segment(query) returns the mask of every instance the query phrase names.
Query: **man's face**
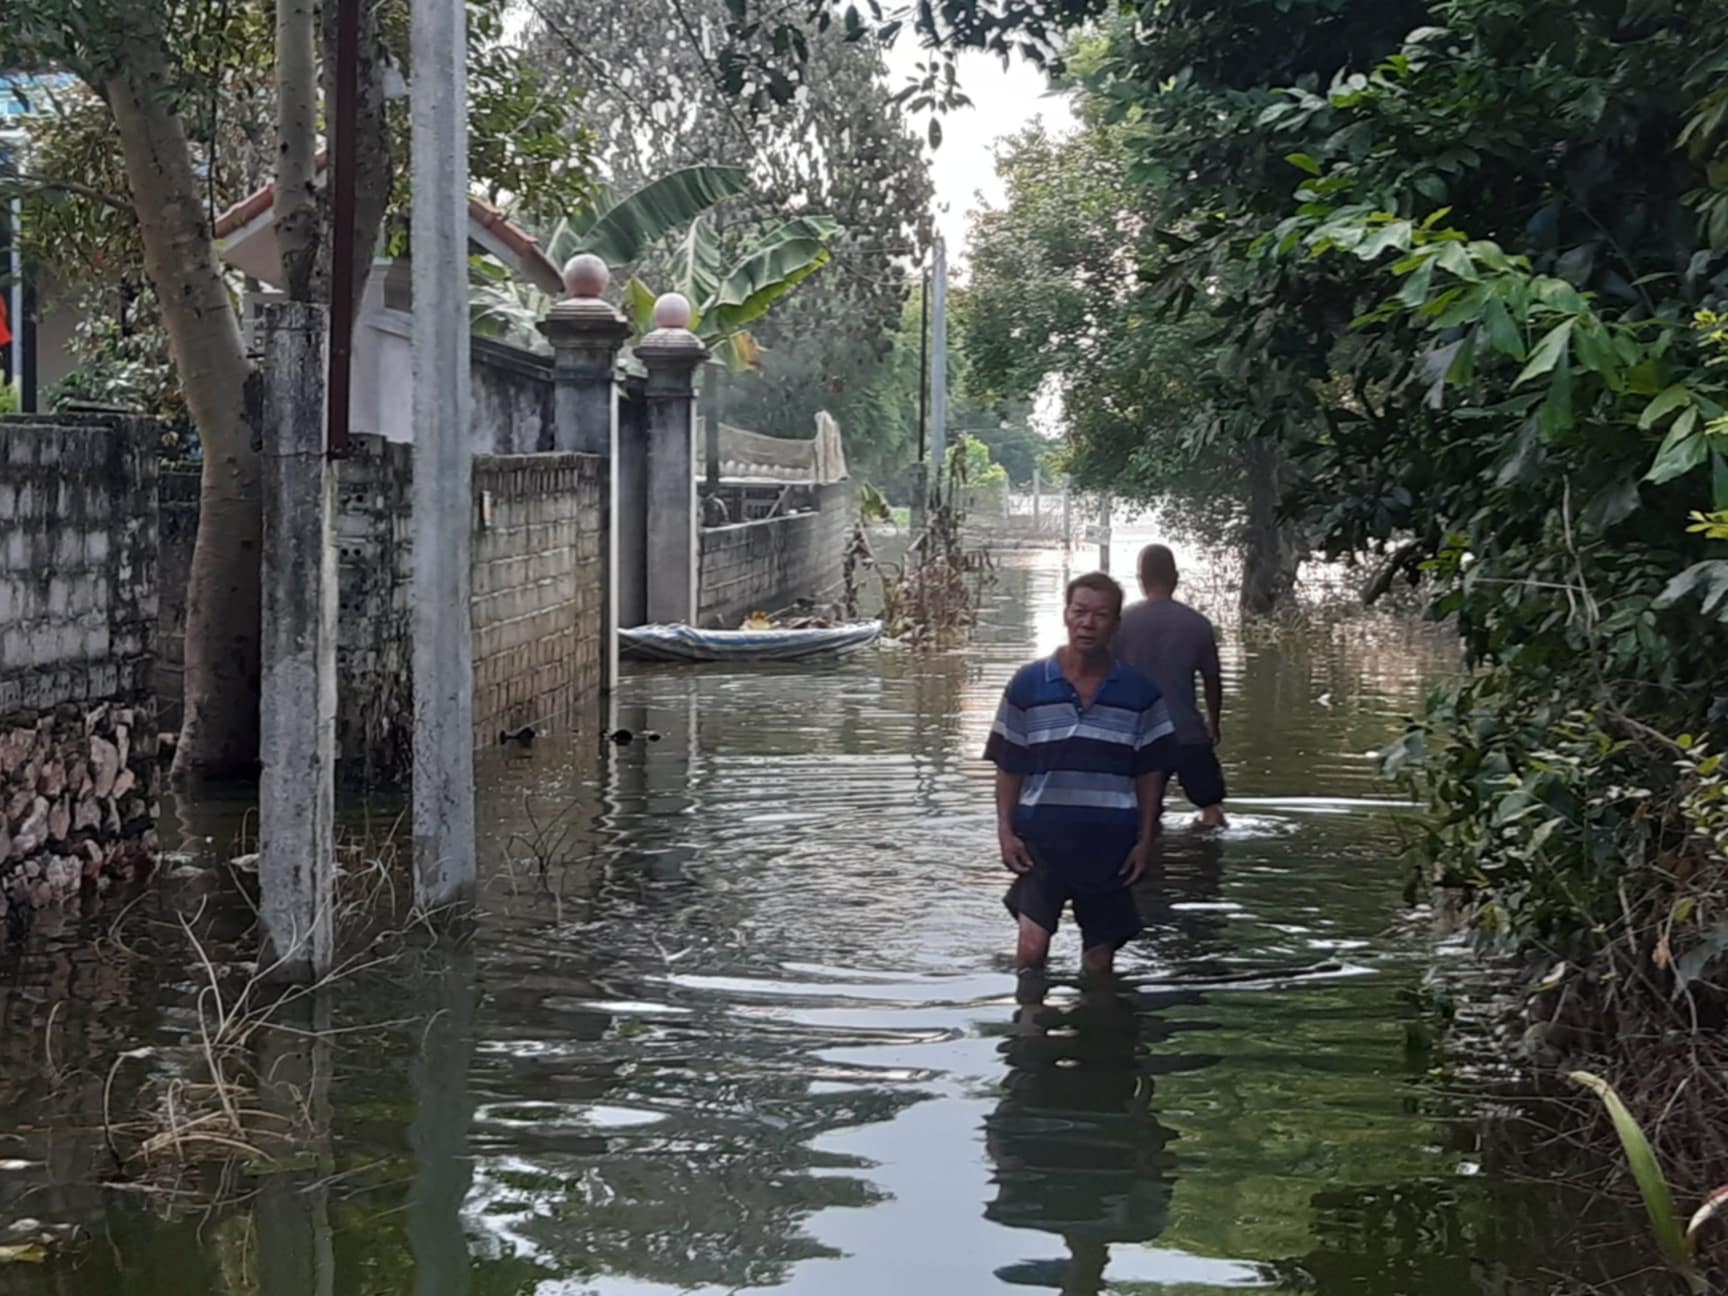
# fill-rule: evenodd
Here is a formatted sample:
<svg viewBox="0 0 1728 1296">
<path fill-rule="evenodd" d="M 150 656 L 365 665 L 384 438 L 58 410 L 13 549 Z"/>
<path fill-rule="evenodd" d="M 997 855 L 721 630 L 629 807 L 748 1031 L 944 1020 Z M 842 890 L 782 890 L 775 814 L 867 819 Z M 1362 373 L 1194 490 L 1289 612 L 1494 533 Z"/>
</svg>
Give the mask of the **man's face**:
<svg viewBox="0 0 1728 1296">
<path fill-rule="evenodd" d="M 1084 654 L 1089 654 L 1107 646 L 1114 635 L 1119 619 L 1119 613 L 1114 597 L 1104 592 L 1083 587 L 1075 589 L 1065 609 L 1065 622 L 1071 647 Z"/>
</svg>

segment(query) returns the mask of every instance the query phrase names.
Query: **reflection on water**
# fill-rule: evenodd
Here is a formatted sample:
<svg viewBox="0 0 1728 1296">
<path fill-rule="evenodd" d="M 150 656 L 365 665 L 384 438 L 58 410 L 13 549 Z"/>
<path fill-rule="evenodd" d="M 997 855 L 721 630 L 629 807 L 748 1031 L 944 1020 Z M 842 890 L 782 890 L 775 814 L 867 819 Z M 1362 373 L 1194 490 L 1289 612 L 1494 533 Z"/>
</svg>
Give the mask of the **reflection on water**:
<svg viewBox="0 0 1728 1296">
<path fill-rule="evenodd" d="M 108 1151 L 102 1111 L 195 1070 L 201 985 L 178 915 L 190 913 L 221 978 L 244 978 L 249 912 L 230 878 L 199 867 L 172 870 L 125 912 L 72 916 L 0 962 L 0 1227 L 20 1217 L 81 1223 L 85 1241 L 48 1265 L 0 1267 L 0 1291 L 61 1296 L 298 1292 L 354 1296 L 556 1296 L 761 1291 L 820 1294 L 1277 1290 L 1429 1296 L 1546 1291 L 1543 1271 L 1575 1260 L 1576 1203 L 1499 1172 L 1504 1132 L 1471 1098 L 1435 1080 L 1406 1002 L 1431 953 L 1402 917 L 1399 815 L 1367 758 L 1452 659 L 1448 645 L 1400 622 L 1372 619 L 1225 639 L 1233 829 L 1218 838 L 1174 830 L 1140 897 L 1149 924 L 1109 988 L 1074 985 L 1075 937 L 1058 938 L 1052 984 L 1024 994 L 1012 979 L 983 740 L 997 693 L 1013 667 L 1059 635 L 1060 554 L 1017 555 L 993 593 L 975 651 L 931 658 L 888 652 L 815 667 L 645 671 L 625 679 L 615 723 L 643 736 L 628 744 L 497 749 L 482 758 L 483 904 L 474 934 L 358 972 L 323 998 L 316 1051 L 259 1043 L 259 1072 L 291 1078 L 322 1138 L 278 1172 L 228 1190 L 200 1171 L 164 1190 Z M 184 815 L 191 839 L 231 835 L 235 817 L 204 806 Z"/>
</svg>

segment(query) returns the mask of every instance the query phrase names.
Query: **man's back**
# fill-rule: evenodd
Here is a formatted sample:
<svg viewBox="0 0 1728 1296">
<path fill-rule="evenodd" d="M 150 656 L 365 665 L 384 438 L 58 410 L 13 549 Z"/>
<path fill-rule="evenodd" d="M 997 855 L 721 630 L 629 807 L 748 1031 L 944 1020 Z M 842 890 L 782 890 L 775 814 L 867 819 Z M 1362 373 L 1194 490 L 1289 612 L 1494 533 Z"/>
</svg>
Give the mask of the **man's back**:
<svg viewBox="0 0 1728 1296">
<path fill-rule="evenodd" d="M 1117 658 L 1156 683 L 1166 702 L 1180 743 L 1208 743 L 1208 728 L 1196 704 L 1195 681 L 1196 673 L 1216 674 L 1220 668 L 1214 627 L 1202 613 L 1171 598 L 1140 600 L 1124 610 L 1114 644 Z"/>
</svg>

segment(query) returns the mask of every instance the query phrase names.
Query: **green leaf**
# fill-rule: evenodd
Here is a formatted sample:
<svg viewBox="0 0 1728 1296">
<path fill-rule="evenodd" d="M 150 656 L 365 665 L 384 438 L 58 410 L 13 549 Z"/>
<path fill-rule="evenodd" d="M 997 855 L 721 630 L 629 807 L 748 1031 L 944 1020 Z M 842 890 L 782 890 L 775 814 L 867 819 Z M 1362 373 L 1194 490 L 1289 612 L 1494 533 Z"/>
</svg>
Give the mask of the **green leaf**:
<svg viewBox="0 0 1728 1296">
<path fill-rule="evenodd" d="M 1728 457 L 1719 450 L 1712 450 L 1712 487 L 1714 508 L 1719 511 L 1728 510 Z"/>
<path fill-rule="evenodd" d="M 1611 1085 L 1589 1072 L 1577 1071 L 1570 1074 L 1571 1080 L 1595 1093 L 1607 1109 L 1640 1192 L 1652 1230 L 1664 1259 L 1699 1292 L 1704 1285 L 1693 1264 L 1673 1202 L 1671 1192 L 1644 1132 Z"/>
<path fill-rule="evenodd" d="M 1411 222 L 1400 219 L 1379 227 L 1366 237 L 1355 249 L 1356 256 L 1363 261 L 1373 260 L 1389 249 L 1408 251 L 1412 245 L 1413 229 Z"/>
<path fill-rule="evenodd" d="M 1709 451 L 1708 441 L 1698 429 L 1698 410 L 1691 406 L 1675 420 L 1645 478 L 1651 482 L 1663 483 L 1684 475 L 1703 463 Z"/>
<path fill-rule="evenodd" d="M 727 272 L 703 310 L 708 329 L 697 332 L 720 338 L 764 315 L 770 306 L 823 266 L 831 259 L 828 244 L 838 226 L 828 217 L 804 217 L 786 223 L 766 237 L 744 260 Z"/>
<path fill-rule="evenodd" d="M 1456 242 L 1446 242 L 1439 245 L 1437 260 L 1441 268 L 1461 279 L 1472 283 L 1479 282 L 1480 276 L 1475 265 L 1464 247 Z"/>
<path fill-rule="evenodd" d="M 1715 559 L 1697 563 L 1672 578 L 1654 601 L 1653 606 L 1661 610 L 1672 607 L 1694 593 L 1701 598 L 1701 610 L 1707 615 L 1715 615 L 1718 620 L 1728 621 L 1728 560 Z"/>
<path fill-rule="evenodd" d="M 1486 300 L 1483 311 L 1483 322 L 1487 330 L 1489 342 L 1497 352 L 1522 363 L 1527 355 L 1521 333 L 1502 299 L 1497 295 L 1491 295 Z"/>
<path fill-rule="evenodd" d="M 1514 386 L 1520 385 L 1529 379 L 1552 371 L 1568 350 L 1574 319 L 1568 318 L 1548 332 L 1537 345 L 1523 369 L 1515 381 Z"/>
<path fill-rule="evenodd" d="M 645 333 L 651 330 L 653 313 L 656 296 L 639 277 L 632 275 L 626 283 L 623 294 L 626 313 L 632 318 L 638 333 Z"/>
<path fill-rule="evenodd" d="M 652 182 L 607 208 L 576 238 L 576 251 L 592 252 L 614 267 L 634 264 L 648 247 L 695 220 L 721 202 L 749 189 L 749 174 L 741 167 L 704 165 L 684 168 Z"/>
<path fill-rule="evenodd" d="M 1286 156 L 1284 160 L 1297 168 L 1314 177 L 1318 177 L 1324 174 L 1320 165 L 1311 155 L 1303 153 L 1293 153 Z"/>
<path fill-rule="evenodd" d="M 1667 388 L 1650 401 L 1639 418 L 1638 424 L 1639 430 L 1649 430 L 1664 416 L 1685 405 L 1689 405 L 1693 399 L 1691 389 L 1681 384 L 1675 384 Z"/>
<path fill-rule="evenodd" d="M 1580 516 L 1580 525 L 1598 531 L 1605 530 L 1623 521 L 1640 507 L 1641 501 L 1637 481 L 1619 481 L 1603 489 L 1586 506 Z"/>
<path fill-rule="evenodd" d="M 1421 307 L 1427 300 L 1434 272 L 1435 263 L 1431 257 L 1425 260 L 1409 274 L 1404 284 L 1396 296 L 1397 301 L 1413 310 Z"/>
</svg>

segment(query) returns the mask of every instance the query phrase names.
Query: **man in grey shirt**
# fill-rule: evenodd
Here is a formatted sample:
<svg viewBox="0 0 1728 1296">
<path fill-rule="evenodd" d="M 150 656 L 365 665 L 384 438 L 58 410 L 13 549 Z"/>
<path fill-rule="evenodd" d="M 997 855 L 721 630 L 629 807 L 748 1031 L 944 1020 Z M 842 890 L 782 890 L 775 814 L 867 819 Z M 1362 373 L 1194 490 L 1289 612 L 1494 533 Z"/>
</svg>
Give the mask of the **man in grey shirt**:
<svg viewBox="0 0 1728 1296">
<path fill-rule="evenodd" d="M 1223 827 L 1226 784 L 1215 750 L 1221 736 L 1222 684 L 1215 631 L 1207 617 L 1173 598 L 1179 578 L 1172 550 L 1161 544 L 1146 545 L 1139 557 L 1139 575 L 1144 598 L 1123 611 L 1115 640 L 1116 657 L 1156 683 L 1169 709 L 1179 746 L 1175 772 L 1188 799 L 1200 808 L 1199 825 L 1210 828 Z M 1202 718 L 1195 699 L 1195 677 L 1198 673 L 1203 682 L 1207 718 Z"/>
</svg>

